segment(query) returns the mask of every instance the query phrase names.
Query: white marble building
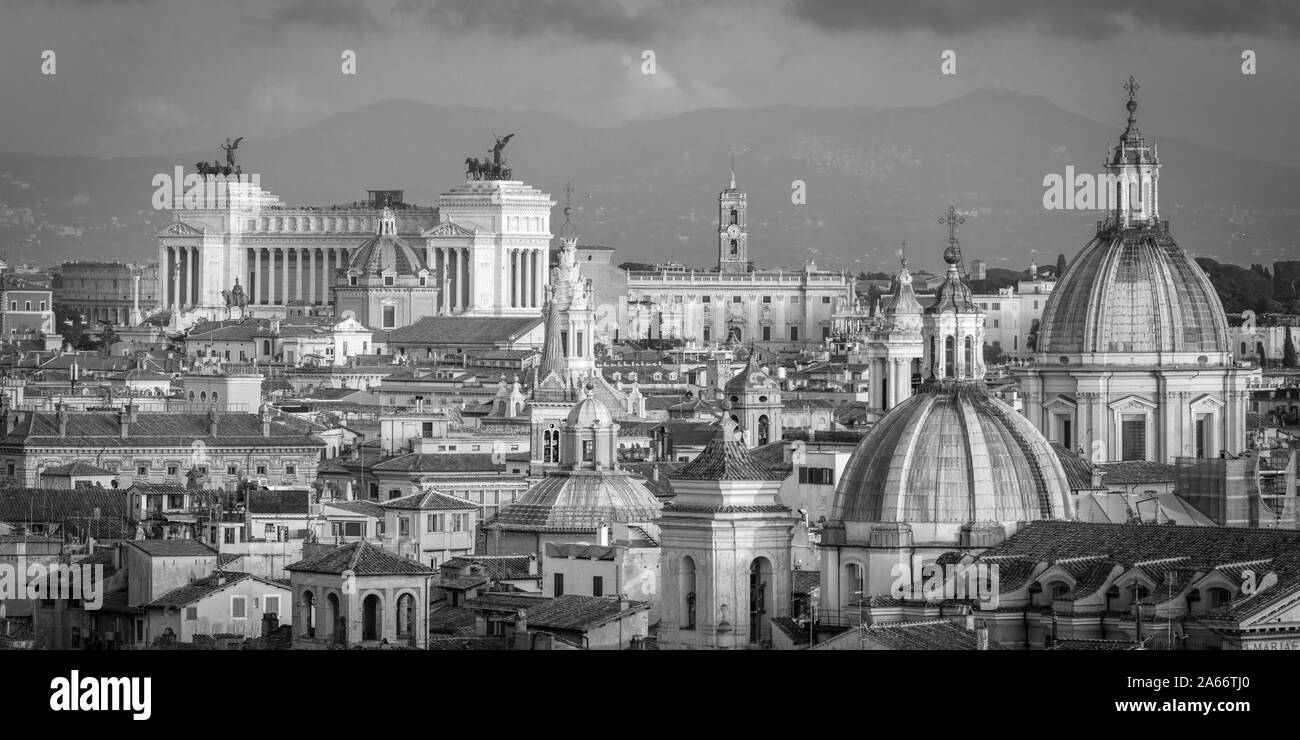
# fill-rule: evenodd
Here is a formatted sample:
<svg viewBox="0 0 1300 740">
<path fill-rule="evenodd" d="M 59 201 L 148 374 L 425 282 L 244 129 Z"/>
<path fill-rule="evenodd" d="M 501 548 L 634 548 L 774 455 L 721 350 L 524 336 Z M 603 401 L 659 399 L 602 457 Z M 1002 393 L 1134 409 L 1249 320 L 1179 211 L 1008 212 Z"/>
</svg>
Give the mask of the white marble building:
<svg viewBox="0 0 1300 740">
<path fill-rule="evenodd" d="M 437 207 L 414 207 L 401 202 L 402 191 L 371 191 L 367 201 L 343 206 L 305 207 L 284 205 L 278 197 L 253 183 L 230 183 L 216 207 L 176 209 L 172 221 L 158 232 L 162 305 L 189 319 L 226 317 L 222 292 L 239 283 L 248 297 L 249 316 L 285 316 L 290 305 L 326 306 L 334 303 L 331 289 L 352 252 L 377 232 L 381 207 L 393 207 L 397 236 L 424 249 L 425 261 L 435 276 L 441 313 L 481 316 L 539 316 L 546 282 L 552 200 L 548 195 L 519 181 L 468 181 L 440 195 Z"/>
</svg>

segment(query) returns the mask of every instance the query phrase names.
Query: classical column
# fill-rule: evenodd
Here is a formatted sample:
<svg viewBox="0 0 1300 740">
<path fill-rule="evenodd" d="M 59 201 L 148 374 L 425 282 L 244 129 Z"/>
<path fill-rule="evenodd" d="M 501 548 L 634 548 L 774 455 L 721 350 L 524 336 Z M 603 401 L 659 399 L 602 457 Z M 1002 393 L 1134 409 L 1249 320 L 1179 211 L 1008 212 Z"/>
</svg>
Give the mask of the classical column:
<svg viewBox="0 0 1300 740">
<path fill-rule="evenodd" d="M 510 275 L 511 307 L 516 308 L 521 307 L 521 280 L 522 254 L 521 250 L 510 250 Z"/>
<path fill-rule="evenodd" d="M 309 304 L 314 306 L 317 302 L 316 292 L 317 274 L 316 249 L 312 248 L 308 250 L 308 295 L 307 299 Z"/>
<path fill-rule="evenodd" d="M 260 273 L 261 265 L 261 251 L 259 247 L 252 250 L 252 269 L 250 283 L 247 287 L 248 297 L 249 302 L 254 305 L 260 303 L 261 279 Z"/>
<path fill-rule="evenodd" d="M 281 288 L 280 305 L 287 305 L 289 300 L 289 278 L 290 274 L 289 267 L 289 260 L 290 248 L 281 248 Z"/>
<path fill-rule="evenodd" d="M 295 291 L 299 299 L 304 298 L 303 281 L 303 249 L 294 249 L 295 265 Z"/>
<path fill-rule="evenodd" d="M 534 290 L 534 268 L 531 250 L 521 250 L 521 307 L 529 307 L 532 305 Z"/>
<path fill-rule="evenodd" d="M 463 304 L 468 309 L 473 309 L 476 305 L 476 297 L 473 288 L 474 283 L 473 276 L 473 269 L 472 254 L 469 248 L 462 249 L 462 257 L 464 265 L 464 293 Z"/>
<path fill-rule="evenodd" d="M 191 269 L 192 273 L 191 286 L 191 305 L 196 306 L 199 304 L 201 291 L 200 278 L 201 268 L 200 251 L 198 247 L 191 247 Z"/>
</svg>

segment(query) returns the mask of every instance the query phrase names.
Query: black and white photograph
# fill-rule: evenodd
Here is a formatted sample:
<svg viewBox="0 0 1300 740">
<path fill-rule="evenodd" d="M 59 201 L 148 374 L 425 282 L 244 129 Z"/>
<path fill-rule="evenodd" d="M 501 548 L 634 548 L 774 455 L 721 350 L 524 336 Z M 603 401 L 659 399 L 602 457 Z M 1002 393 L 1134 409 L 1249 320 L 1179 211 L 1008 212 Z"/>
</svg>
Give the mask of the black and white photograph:
<svg viewBox="0 0 1300 740">
<path fill-rule="evenodd" d="M 636 731 L 695 707 L 715 715 L 768 706 L 826 730 L 896 717 L 937 729 L 968 715 L 1056 728 L 1066 714 L 1110 724 L 1286 717 L 1292 667 L 1273 651 L 1300 651 L 1300 3 L 1244 0 L 0 0 L 0 704 L 13 723 L 194 727 L 213 715 L 273 732 L 327 711 L 381 722 L 476 709 L 473 721 L 571 727 L 585 714 Z M 970 702 L 956 688 L 1000 692 L 1002 709 Z"/>
</svg>

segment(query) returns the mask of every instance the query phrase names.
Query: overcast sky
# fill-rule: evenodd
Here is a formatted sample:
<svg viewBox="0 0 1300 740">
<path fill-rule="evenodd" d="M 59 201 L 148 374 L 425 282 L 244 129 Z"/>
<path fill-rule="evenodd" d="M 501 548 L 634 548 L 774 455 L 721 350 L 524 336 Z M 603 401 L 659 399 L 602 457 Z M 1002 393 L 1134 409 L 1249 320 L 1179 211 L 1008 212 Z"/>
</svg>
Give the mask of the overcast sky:
<svg viewBox="0 0 1300 740">
<path fill-rule="evenodd" d="M 1292 124 L 1300 115 L 1300 4 L 1291 0 L 1154 0 L 1131 4 L 1107 0 L 910 0 L 890 2 L 839 0 L 400 0 L 208 0 L 0 0 L 0 151 L 113 156 L 191 151 L 233 134 L 264 139 L 379 100 L 394 97 L 497 108 L 536 108 L 599 126 L 667 116 L 702 107 L 909 105 L 935 104 L 984 87 L 1042 95 L 1064 108 L 1118 125 L 1120 85 L 1132 73 L 1140 79 L 1143 129 L 1285 164 L 1300 165 Z M 957 75 L 940 75 L 940 55 L 946 48 L 956 52 Z M 357 76 L 342 75 L 340 56 L 346 48 L 357 53 Z M 641 53 L 655 51 L 659 73 L 641 75 Z M 57 75 L 41 75 L 42 52 L 55 51 Z M 1258 75 L 1241 74 L 1244 49 L 1257 55 Z"/>
</svg>

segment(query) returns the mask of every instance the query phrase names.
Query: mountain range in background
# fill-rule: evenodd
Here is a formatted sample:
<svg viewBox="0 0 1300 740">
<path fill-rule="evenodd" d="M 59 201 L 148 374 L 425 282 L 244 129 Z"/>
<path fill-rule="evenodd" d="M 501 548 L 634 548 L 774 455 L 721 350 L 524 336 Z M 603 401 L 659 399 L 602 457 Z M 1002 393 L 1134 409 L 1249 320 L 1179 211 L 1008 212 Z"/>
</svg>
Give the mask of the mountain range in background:
<svg viewBox="0 0 1300 740">
<path fill-rule="evenodd" d="M 821 269 L 893 270 L 903 239 L 913 266 L 939 269 L 947 233 L 937 221 L 951 203 L 967 218 L 959 234 L 966 259 L 983 258 L 992 266 L 1021 270 L 1032 260 L 1053 265 L 1059 252 L 1071 257 L 1089 240 L 1100 211 L 1045 210 L 1043 179 L 1051 173 L 1102 173 L 1104 159 L 1123 127 L 1125 111 L 1118 100 L 1109 124 L 1071 113 L 1042 98 L 1005 91 L 981 91 L 930 107 L 817 109 L 781 106 L 746 110 L 704 109 L 666 119 L 601 129 L 540 112 L 439 106 L 408 100 L 389 100 L 337 115 L 283 136 L 262 140 L 252 131 L 231 131 L 246 138 L 237 151 L 238 162 L 287 204 L 321 206 L 362 200 L 367 189 L 405 189 L 407 202 L 433 206 L 439 193 L 463 180 L 465 157 L 485 157 L 494 134 L 516 133 L 505 153 L 516 177 L 562 200 L 566 181 L 575 187 L 574 218 L 583 243 L 617 247 L 616 261 L 676 261 L 702 268 L 716 263 L 717 193 L 727 186 L 733 151 L 737 183 L 749 193 L 750 251 L 759 265 L 796 268 L 813 259 Z M 224 157 L 216 141 L 209 149 L 175 155 L 110 159 L 0 154 L 0 255 L 11 262 L 156 259 L 154 232 L 173 217 L 151 209 L 154 175 Z M 1161 216 L 1171 220 L 1173 234 L 1191 254 L 1225 263 L 1267 263 L 1295 256 L 1300 233 L 1300 169 L 1253 160 L 1212 148 L 1160 137 L 1160 120 L 1138 121 L 1145 135 L 1159 143 Z M 806 184 L 806 205 L 790 202 L 795 179 Z"/>
</svg>

